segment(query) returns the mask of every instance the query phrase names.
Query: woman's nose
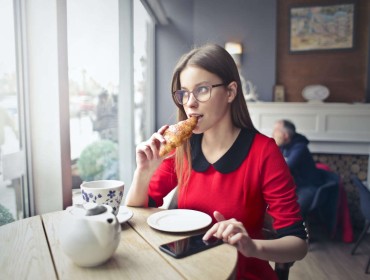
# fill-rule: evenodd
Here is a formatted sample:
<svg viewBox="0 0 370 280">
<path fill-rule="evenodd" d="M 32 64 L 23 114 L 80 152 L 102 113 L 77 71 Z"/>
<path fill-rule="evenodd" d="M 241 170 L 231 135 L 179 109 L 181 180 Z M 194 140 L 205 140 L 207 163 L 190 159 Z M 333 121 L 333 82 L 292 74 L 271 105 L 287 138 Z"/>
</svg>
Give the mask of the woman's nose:
<svg viewBox="0 0 370 280">
<path fill-rule="evenodd" d="M 190 93 L 188 101 L 186 103 L 187 106 L 190 107 L 194 107 L 198 102 L 194 96 L 194 94 L 192 93 Z"/>
</svg>

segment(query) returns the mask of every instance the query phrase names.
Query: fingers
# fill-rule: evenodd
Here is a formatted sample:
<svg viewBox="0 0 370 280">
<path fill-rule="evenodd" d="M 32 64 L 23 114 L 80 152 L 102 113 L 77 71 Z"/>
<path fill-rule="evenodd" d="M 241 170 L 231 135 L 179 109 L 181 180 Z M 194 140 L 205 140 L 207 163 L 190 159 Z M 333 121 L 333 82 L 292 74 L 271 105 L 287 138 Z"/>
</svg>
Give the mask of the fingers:
<svg viewBox="0 0 370 280">
<path fill-rule="evenodd" d="M 161 158 L 159 155 L 160 146 L 166 143 L 166 140 L 163 135 L 166 130 L 170 126 L 164 125 L 147 140 L 137 145 L 136 150 L 136 156 L 137 168 L 143 168 L 145 169 L 149 167 L 152 168 L 159 166 L 157 165 L 165 158 Z"/>
<path fill-rule="evenodd" d="M 228 242 L 229 244 L 229 238 L 242 231 L 240 227 L 240 224 L 233 219 L 228 221 L 231 221 L 229 222 L 222 222 L 218 223 L 218 227 L 216 233 L 215 231 L 214 236 L 218 238 L 223 240 L 224 242 Z"/>
<path fill-rule="evenodd" d="M 167 125 L 163 126 L 157 131 L 157 132 L 153 134 L 151 138 L 155 138 L 156 139 L 161 143 L 165 143 L 166 141 L 164 137 L 163 136 L 164 132 L 166 131 L 169 126 Z"/>
<path fill-rule="evenodd" d="M 236 244 L 234 243 L 240 240 L 240 238 L 235 237 L 238 236 L 245 232 L 243 225 L 241 223 L 234 220 L 231 223 L 224 225 L 224 227 L 219 230 L 218 230 L 217 234 L 219 235 L 219 238 L 222 238 L 224 242 L 227 242 L 231 244 Z"/>
<path fill-rule="evenodd" d="M 257 248 L 254 240 L 250 237 L 243 224 L 235 219 L 231 219 L 225 220 L 224 216 L 219 212 L 215 210 L 214 216 L 218 222 L 211 227 L 205 234 L 203 237 L 203 240 L 207 240 L 213 236 L 223 240 L 223 242 L 227 243 L 236 247 L 240 253 L 247 257 L 251 257 L 256 256 Z"/>
<path fill-rule="evenodd" d="M 214 211 L 213 216 L 214 214 L 215 219 L 219 222 L 225 220 L 224 216 L 219 212 L 218 211 Z"/>
<path fill-rule="evenodd" d="M 203 240 L 207 240 L 211 237 L 217 232 L 217 228 L 218 228 L 217 224 L 214 224 L 205 234 L 203 237 Z"/>
<path fill-rule="evenodd" d="M 207 240 L 208 239 L 212 236 L 217 236 L 215 235 L 218 230 L 219 225 L 218 224 L 214 224 L 206 233 L 203 237 L 203 240 Z M 214 210 L 213 215 L 218 223 L 225 220 L 225 217 L 219 212 Z"/>
<path fill-rule="evenodd" d="M 234 245 L 238 243 L 242 239 L 243 234 L 247 235 L 247 234 L 242 223 L 234 219 L 225 220 L 222 214 L 215 210 L 214 215 L 218 222 L 219 223 L 214 224 L 206 233 L 203 237 L 203 240 L 208 240 L 212 236 L 221 239 L 225 242 Z"/>
<path fill-rule="evenodd" d="M 168 125 L 164 125 L 166 126 L 163 126 L 146 141 L 143 142 L 138 145 L 136 151 L 139 154 L 145 155 L 145 157 L 149 160 L 158 159 L 159 157 L 159 149 L 160 145 L 166 142 L 165 138 L 163 136 L 164 131 L 168 128 Z"/>
<path fill-rule="evenodd" d="M 214 211 L 213 215 L 218 223 L 214 224 L 206 233 L 203 238 L 204 240 L 208 240 L 211 236 L 214 236 L 218 238 L 221 238 L 221 233 L 223 230 L 224 226 L 225 225 L 218 222 L 225 221 L 225 217 L 219 212 L 218 211 Z"/>
<path fill-rule="evenodd" d="M 158 131 L 159 134 L 163 135 L 164 131 L 170 126 L 166 125 L 164 126 L 162 126 Z"/>
<path fill-rule="evenodd" d="M 218 225 L 216 224 L 215 224 L 207 231 L 203 238 L 203 240 L 207 240 L 217 232 Z M 225 220 L 224 216 L 219 212 L 215 210 L 213 214 L 217 222 L 219 222 Z"/>
<path fill-rule="evenodd" d="M 144 145 L 144 149 L 143 151 L 145 154 L 147 159 L 150 160 L 154 159 L 155 157 L 155 148 L 156 150 L 154 143 L 149 142 Z"/>
<path fill-rule="evenodd" d="M 137 146 L 136 151 L 136 157 L 137 163 L 138 165 L 146 162 L 154 160 L 159 159 L 158 150 L 158 149 L 154 139 L 153 141 L 147 141 L 142 143 Z"/>
<path fill-rule="evenodd" d="M 229 243 L 231 245 L 237 245 L 237 247 L 240 240 L 241 242 L 243 235 L 240 231 L 239 233 L 237 233 L 233 235 L 228 237 L 228 239 L 227 243 Z M 224 242 L 226 242 L 225 240 Z"/>
</svg>

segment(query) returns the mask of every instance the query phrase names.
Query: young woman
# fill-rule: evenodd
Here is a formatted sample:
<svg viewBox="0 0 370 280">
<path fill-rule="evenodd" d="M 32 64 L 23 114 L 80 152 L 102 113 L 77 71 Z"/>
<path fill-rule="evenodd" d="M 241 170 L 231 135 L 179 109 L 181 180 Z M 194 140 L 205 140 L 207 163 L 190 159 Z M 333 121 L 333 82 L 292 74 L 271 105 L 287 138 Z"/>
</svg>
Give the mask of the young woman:
<svg viewBox="0 0 370 280">
<path fill-rule="evenodd" d="M 238 70 L 232 58 L 224 48 L 213 44 L 208 44 L 199 48 L 194 49 L 182 57 L 175 69 L 172 82 L 172 97 L 178 108 L 178 121 L 194 116 L 198 116 L 198 122 L 191 138 L 168 157 L 161 158 L 158 153 L 160 145 L 166 142 L 162 134 L 167 126 L 162 127 L 146 141 L 138 145 L 136 151 L 137 166 L 131 187 L 126 198 L 126 204 L 132 206 L 161 206 L 165 195 L 177 186 L 179 187 L 178 200 L 178 208 L 199 210 L 213 216 L 214 225 L 205 233 L 204 240 L 213 235 L 237 247 L 239 253 L 237 279 L 277 279 L 275 274 L 268 262 L 290 262 L 301 259 L 307 254 L 306 234 L 296 199 L 294 183 L 284 159 L 274 140 L 257 132 L 251 121 L 243 94 Z M 266 211 L 274 220 L 273 225 L 280 238 L 273 240 L 263 240 L 262 229 Z"/>
</svg>

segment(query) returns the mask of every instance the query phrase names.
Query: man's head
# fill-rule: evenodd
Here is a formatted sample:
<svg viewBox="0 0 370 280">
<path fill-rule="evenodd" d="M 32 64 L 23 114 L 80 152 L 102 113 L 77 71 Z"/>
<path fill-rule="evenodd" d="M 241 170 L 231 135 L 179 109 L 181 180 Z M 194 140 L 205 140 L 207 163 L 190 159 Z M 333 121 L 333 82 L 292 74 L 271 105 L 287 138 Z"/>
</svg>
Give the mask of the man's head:
<svg viewBox="0 0 370 280">
<path fill-rule="evenodd" d="M 296 133 L 295 126 L 291 121 L 285 120 L 280 120 L 275 123 L 272 136 L 275 140 L 278 146 L 280 146 L 288 144 Z"/>
</svg>

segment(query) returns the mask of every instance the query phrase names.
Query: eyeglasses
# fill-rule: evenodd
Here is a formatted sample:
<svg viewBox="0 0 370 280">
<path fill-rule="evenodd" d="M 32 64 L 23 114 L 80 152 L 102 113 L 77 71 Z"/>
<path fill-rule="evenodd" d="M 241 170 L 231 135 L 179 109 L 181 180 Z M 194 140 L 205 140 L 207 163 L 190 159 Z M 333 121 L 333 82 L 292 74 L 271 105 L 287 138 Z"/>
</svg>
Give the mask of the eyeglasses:
<svg viewBox="0 0 370 280">
<path fill-rule="evenodd" d="M 174 91 L 173 94 L 174 99 L 178 104 L 183 105 L 187 103 L 190 97 L 191 92 L 195 99 L 200 102 L 205 102 L 209 100 L 211 96 L 211 92 L 212 88 L 222 86 L 225 84 L 221 83 L 220 84 L 216 84 L 212 85 L 208 84 L 203 84 L 195 88 L 192 92 L 183 89 Z"/>
</svg>

